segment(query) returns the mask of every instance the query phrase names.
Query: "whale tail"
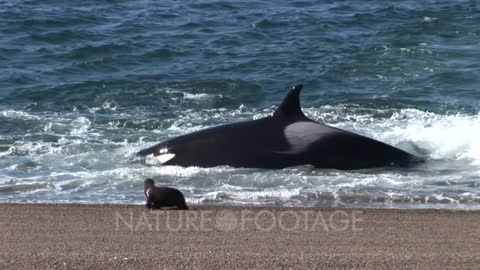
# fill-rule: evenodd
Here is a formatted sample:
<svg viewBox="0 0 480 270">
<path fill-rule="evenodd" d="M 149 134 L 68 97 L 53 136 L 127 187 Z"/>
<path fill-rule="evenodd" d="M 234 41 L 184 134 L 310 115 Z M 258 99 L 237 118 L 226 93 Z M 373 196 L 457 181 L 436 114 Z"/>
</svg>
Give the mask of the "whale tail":
<svg viewBox="0 0 480 270">
<path fill-rule="evenodd" d="M 413 154 L 411 158 L 410 158 L 408 166 L 416 165 L 427 162 L 425 158 L 414 155 Z"/>
<path fill-rule="evenodd" d="M 391 166 L 395 167 L 406 168 L 413 167 L 421 164 L 426 162 L 426 159 L 410 153 L 404 151 L 404 152 L 406 155 L 401 158 L 396 160 L 391 163 Z"/>
</svg>

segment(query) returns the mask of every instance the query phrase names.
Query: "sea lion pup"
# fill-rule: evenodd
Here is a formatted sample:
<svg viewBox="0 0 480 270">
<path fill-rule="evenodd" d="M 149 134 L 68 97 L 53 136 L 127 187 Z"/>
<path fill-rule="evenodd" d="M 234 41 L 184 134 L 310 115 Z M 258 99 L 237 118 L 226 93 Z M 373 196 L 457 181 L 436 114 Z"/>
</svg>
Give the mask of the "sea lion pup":
<svg viewBox="0 0 480 270">
<path fill-rule="evenodd" d="M 185 200 L 184 195 L 178 190 L 173 188 L 167 187 L 156 187 L 153 179 L 146 179 L 144 183 L 144 191 L 146 198 L 146 205 L 145 205 L 147 209 L 160 209 L 163 207 L 174 208 L 181 210 L 188 210 Z"/>
</svg>

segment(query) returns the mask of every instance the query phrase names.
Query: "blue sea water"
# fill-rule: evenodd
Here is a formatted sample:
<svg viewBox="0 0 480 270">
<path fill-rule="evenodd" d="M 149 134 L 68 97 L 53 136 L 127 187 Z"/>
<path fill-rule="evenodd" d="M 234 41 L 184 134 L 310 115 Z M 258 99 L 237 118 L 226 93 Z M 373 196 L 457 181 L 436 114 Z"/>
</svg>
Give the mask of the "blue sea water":
<svg viewBox="0 0 480 270">
<path fill-rule="evenodd" d="M 0 0 L 0 202 L 143 203 L 143 179 L 153 177 L 158 183 L 180 188 L 192 204 L 259 204 L 263 205 L 347 207 L 454 208 L 480 209 L 480 7 L 477 1 L 392 1 L 377 0 L 361 1 L 190 1 L 114 0 L 110 1 L 20 0 Z M 134 155 L 136 151 L 168 138 L 217 124 L 263 117 L 271 114 L 291 86 L 299 83 L 306 85 L 301 100 L 306 114 L 315 120 L 374 138 L 426 157 L 430 162 L 408 170 L 384 169 L 351 171 L 321 170 L 306 166 L 277 170 L 268 170 L 220 167 L 206 169 L 193 167 L 153 166 Z"/>
</svg>

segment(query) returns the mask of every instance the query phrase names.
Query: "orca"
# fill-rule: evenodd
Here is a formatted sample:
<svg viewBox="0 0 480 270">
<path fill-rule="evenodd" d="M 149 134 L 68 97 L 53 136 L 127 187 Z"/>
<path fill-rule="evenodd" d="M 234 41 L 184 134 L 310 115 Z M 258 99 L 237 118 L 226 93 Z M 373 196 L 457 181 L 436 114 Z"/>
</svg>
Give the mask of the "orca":
<svg viewBox="0 0 480 270">
<path fill-rule="evenodd" d="M 235 167 L 278 169 L 302 165 L 311 165 L 318 168 L 325 168 L 345 170 L 360 169 L 393 166 L 408 166 L 423 161 L 423 159 L 379 141 L 341 129 L 322 124 L 306 117 L 300 107 L 300 95 L 303 85 L 296 85 L 289 92 L 281 104 L 272 115 L 260 119 L 221 125 L 179 136 L 162 142 L 138 152 L 142 156 L 153 156 L 162 165 L 169 165 L 207 167 L 212 167 L 225 165 Z"/>
</svg>

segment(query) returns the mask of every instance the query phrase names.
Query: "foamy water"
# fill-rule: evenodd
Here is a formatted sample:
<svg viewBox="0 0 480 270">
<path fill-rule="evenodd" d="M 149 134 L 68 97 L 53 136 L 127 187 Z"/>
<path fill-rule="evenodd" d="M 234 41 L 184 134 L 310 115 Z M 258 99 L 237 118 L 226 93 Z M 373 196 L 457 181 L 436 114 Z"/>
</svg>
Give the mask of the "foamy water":
<svg viewBox="0 0 480 270">
<path fill-rule="evenodd" d="M 222 167 L 210 168 L 167 166 L 151 166 L 142 158 L 134 155 L 137 151 L 164 139 L 200 129 L 215 123 L 261 118 L 270 114 L 273 108 L 254 109 L 243 106 L 235 110 L 211 109 L 185 113 L 163 128 L 150 128 L 149 124 L 162 126 L 159 119 L 145 119 L 136 122 L 134 128 L 128 128 L 127 122 L 121 123 L 115 120 L 97 123 L 94 114 L 82 116 L 75 112 L 61 115 L 37 115 L 21 111 L 1 111 L 0 116 L 10 120 L 32 119 L 37 124 L 19 140 L 9 140 L 8 136 L 2 136 L 0 191 L 2 202 L 71 202 L 104 203 L 143 203 L 142 183 L 145 178 L 154 177 L 159 184 L 177 187 L 183 191 L 190 203 L 286 205 L 291 206 L 357 206 L 398 207 L 447 207 L 476 208 L 480 200 L 480 189 L 478 182 L 480 175 L 480 142 L 479 115 L 441 115 L 414 109 L 388 110 L 372 110 L 342 106 L 325 106 L 318 108 L 304 108 L 305 113 L 311 118 L 324 123 L 371 137 L 425 157 L 429 160 L 426 164 L 410 169 L 379 169 L 352 171 L 322 170 L 307 166 L 275 170 Z M 116 112 L 107 104 L 103 109 L 118 117 L 135 119 L 136 115 Z"/>
<path fill-rule="evenodd" d="M 151 176 L 160 184 L 181 188 L 190 204 L 247 204 L 305 206 L 479 208 L 480 202 L 480 119 L 480 51 L 479 42 L 480 5 L 473 1 L 394 1 L 390 0 L 350 1 L 222 1 L 200 0 L 192 2 L 142 0 L 106 1 L 0 1 L 0 179 L 0 202 L 143 203 L 142 181 Z M 291 86 L 302 83 L 305 87 L 301 99 L 306 114 L 315 120 L 377 139 L 427 158 L 428 163 L 407 170 L 387 169 L 351 171 L 321 170 L 306 166 L 277 170 L 265 170 L 222 167 L 208 168 L 157 167 L 134 155 L 137 151 L 165 139 L 219 124 L 260 118 L 271 114 Z"/>
</svg>

